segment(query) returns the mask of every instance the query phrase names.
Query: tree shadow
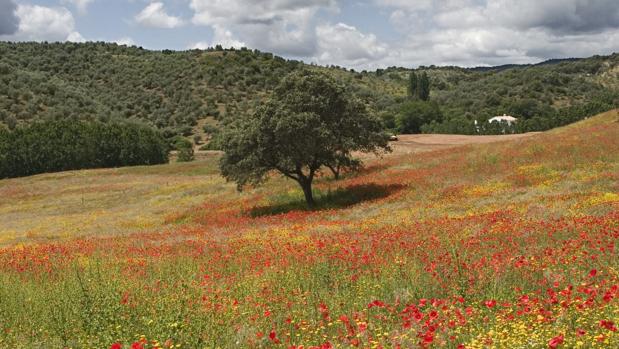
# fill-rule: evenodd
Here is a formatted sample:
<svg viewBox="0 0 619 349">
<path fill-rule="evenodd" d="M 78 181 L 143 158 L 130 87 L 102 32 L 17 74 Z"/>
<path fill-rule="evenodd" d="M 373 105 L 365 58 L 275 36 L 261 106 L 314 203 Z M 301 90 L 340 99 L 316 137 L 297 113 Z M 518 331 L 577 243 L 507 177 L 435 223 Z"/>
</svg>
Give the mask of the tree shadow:
<svg viewBox="0 0 619 349">
<path fill-rule="evenodd" d="M 366 184 L 354 185 L 325 192 L 315 189 L 314 192 L 316 204 L 314 208 L 308 208 L 305 201 L 299 197 L 292 198 L 288 196 L 279 199 L 275 198 L 275 203 L 263 206 L 256 206 L 249 210 L 249 215 L 253 217 L 257 217 L 281 214 L 293 211 L 317 211 L 329 209 L 345 208 L 362 202 L 375 200 L 387 197 L 403 189 L 406 186 L 399 184 L 380 185 L 372 183 L 373 184 Z"/>
</svg>

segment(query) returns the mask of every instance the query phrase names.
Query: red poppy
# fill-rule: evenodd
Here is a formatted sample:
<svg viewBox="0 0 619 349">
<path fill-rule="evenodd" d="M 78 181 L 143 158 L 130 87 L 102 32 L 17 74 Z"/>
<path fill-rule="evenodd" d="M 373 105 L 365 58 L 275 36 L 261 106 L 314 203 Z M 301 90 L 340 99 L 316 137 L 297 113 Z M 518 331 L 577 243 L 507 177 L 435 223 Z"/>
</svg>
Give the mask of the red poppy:
<svg viewBox="0 0 619 349">
<path fill-rule="evenodd" d="M 122 344 L 117 342 L 118 343 L 113 343 L 110 347 L 110 349 L 122 349 Z"/>
<path fill-rule="evenodd" d="M 550 340 L 548 343 L 549 348 L 554 349 L 564 342 L 564 336 L 562 335 L 558 335 Z"/>
<path fill-rule="evenodd" d="M 597 273 L 597 270 L 596 269 L 592 269 L 589 273 L 590 278 L 591 277 L 595 277 Z"/>
<path fill-rule="evenodd" d="M 270 340 L 274 342 L 275 343 L 280 343 L 280 340 L 277 338 L 276 333 L 275 331 L 271 331 L 269 334 L 269 336 Z"/>
<path fill-rule="evenodd" d="M 131 349 L 144 349 L 144 347 L 142 343 L 138 342 L 134 342 L 131 346 Z"/>
<path fill-rule="evenodd" d="M 385 303 L 381 301 L 377 300 L 374 300 L 374 301 L 368 304 L 368 308 L 377 307 L 384 307 L 385 305 Z"/>
<path fill-rule="evenodd" d="M 423 335 L 423 343 L 425 344 L 429 344 L 433 342 L 434 338 L 434 334 L 432 332 L 428 331 Z"/>
<path fill-rule="evenodd" d="M 615 325 L 613 321 L 607 320 L 601 320 L 599 323 L 601 327 L 602 327 L 609 330 L 614 332 L 617 331 L 617 327 Z"/>
<path fill-rule="evenodd" d="M 484 302 L 484 305 L 489 308 L 493 308 L 496 304 L 497 303 L 496 300 L 488 300 Z"/>
</svg>

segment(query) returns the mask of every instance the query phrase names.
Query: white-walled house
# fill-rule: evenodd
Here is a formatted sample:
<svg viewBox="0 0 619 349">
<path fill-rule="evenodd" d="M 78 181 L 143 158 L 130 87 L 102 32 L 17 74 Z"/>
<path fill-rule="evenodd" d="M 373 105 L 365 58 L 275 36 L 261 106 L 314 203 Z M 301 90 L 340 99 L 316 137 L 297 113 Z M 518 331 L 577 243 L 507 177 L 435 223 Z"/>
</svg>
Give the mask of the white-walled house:
<svg viewBox="0 0 619 349">
<path fill-rule="evenodd" d="M 510 116 L 505 114 L 502 116 L 496 116 L 487 120 L 490 123 L 497 121 L 495 122 L 500 122 L 505 121 L 509 125 L 516 122 L 518 119 L 512 116 Z"/>
</svg>

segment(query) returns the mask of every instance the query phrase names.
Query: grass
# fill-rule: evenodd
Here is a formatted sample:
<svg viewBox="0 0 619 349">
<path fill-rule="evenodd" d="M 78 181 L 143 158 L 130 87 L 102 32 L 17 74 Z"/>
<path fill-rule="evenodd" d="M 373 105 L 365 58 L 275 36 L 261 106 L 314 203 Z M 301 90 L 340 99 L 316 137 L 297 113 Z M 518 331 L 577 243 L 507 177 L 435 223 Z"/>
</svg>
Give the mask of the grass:
<svg viewBox="0 0 619 349">
<path fill-rule="evenodd" d="M 568 127 L 509 142 L 471 145 L 373 160 L 363 172 L 334 181 L 325 176 L 317 180 L 318 209 L 305 210 L 296 184 L 275 177 L 263 187 L 239 193 L 217 176 L 214 158 L 199 163 L 53 174 L 0 182 L 0 191 L 8 200 L 0 205 L 0 237 L 5 245 L 0 250 L 0 347 L 39 347 L 108 348 L 116 344 L 126 348 L 309 347 L 436 347 L 459 348 L 506 347 L 619 347 L 619 257 L 616 250 L 619 228 L 619 130 L 616 110 Z M 97 211 L 104 211 L 99 221 L 83 219 Z"/>
<path fill-rule="evenodd" d="M 74 171 L 39 175 L 26 178 L 0 181 L 0 195 L 3 199 L 0 203 L 0 244 L 28 243 L 94 235 L 124 234 L 128 231 L 144 231 L 163 227 L 167 216 L 187 209 L 202 202 L 229 192 L 230 186 L 217 175 L 217 158 L 210 158 L 199 162 L 189 163 L 175 163 L 167 165 L 133 167 L 114 169 Z"/>
</svg>

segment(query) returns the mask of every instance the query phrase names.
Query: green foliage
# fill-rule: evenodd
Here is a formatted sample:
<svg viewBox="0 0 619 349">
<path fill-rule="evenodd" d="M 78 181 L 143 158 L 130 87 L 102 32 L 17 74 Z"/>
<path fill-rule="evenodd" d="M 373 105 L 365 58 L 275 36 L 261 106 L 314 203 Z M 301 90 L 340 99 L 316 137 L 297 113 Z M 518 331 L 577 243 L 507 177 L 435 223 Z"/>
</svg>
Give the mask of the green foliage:
<svg viewBox="0 0 619 349">
<path fill-rule="evenodd" d="M 192 143 L 187 139 L 182 137 L 178 137 L 175 142 L 174 146 L 178 153 L 177 162 L 188 162 L 194 160 L 194 152 Z"/>
<path fill-rule="evenodd" d="M 0 128 L 0 178 L 25 176 L 40 173 L 89 168 L 158 164 L 168 162 L 168 148 L 160 133 L 148 126 L 134 122 L 118 121 L 107 123 L 70 120 L 36 122 L 19 126 L 11 132 Z"/>
<path fill-rule="evenodd" d="M 209 124 L 205 124 L 203 127 L 204 132 L 210 135 L 213 135 L 219 132 L 219 128 L 213 125 Z"/>
<path fill-rule="evenodd" d="M 170 51 L 150 51 L 135 47 L 128 47 L 105 43 L 18 43 L 0 42 L 0 110 L 7 113 L 6 117 L 12 117 L 24 121 L 67 118 L 91 120 L 107 120 L 111 116 L 117 118 L 135 118 L 147 121 L 159 128 L 170 128 L 177 134 L 186 134 L 197 121 L 207 116 L 221 117 L 219 107 L 227 109 L 237 105 L 236 94 L 242 90 L 240 100 L 248 100 L 270 93 L 281 76 L 286 75 L 297 67 L 298 62 L 275 58 L 270 54 L 248 51 L 207 51 L 191 50 L 182 52 Z M 233 93 L 221 93 L 224 87 Z"/>
<path fill-rule="evenodd" d="M 427 74 L 425 71 L 418 77 L 414 70 L 409 73 L 409 79 L 407 88 L 409 97 L 413 99 L 419 99 L 423 101 L 428 101 L 430 93 L 430 82 Z"/>
<path fill-rule="evenodd" d="M 421 75 L 418 81 L 417 94 L 418 92 L 418 98 L 423 101 L 427 101 L 429 100 L 430 92 L 430 82 L 427 73 L 424 71 Z"/>
<path fill-rule="evenodd" d="M 557 115 L 570 114 L 569 108 L 583 106 L 604 93 L 615 93 L 619 88 L 616 70 L 619 63 L 619 54 L 581 59 L 557 60 L 535 65 L 521 65 L 467 69 L 455 67 L 423 67 L 413 70 L 395 67 L 369 72 L 357 73 L 342 67 L 317 67 L 254 50 L 231 50 L 217 49 L 178 51 L 153 51 L 105 43 L 18 43 L 0 42 L 0 122 L 12 129 L 19 125 L 39 120 L 71 119 L 108 121 L 112 119 L 140 119 L 162 130 L 167 140 L 175 135 L 192 136 L 199 120 L 210 117 L 220 120 L 240 117 L 255 112 L 257 107 L 271 96 L 281 77 L 303 68 L 325 73 L 343 85 L 373 113 L 396 115 L 402 100 L 406 99 L 407 92 L 413 99 L 428 100 L 431 94 L 449 120 L 459 119 L 446 128 L 462 129 L 463 120 L 483 120 L 506 113 L 526 121 L 527 129 L 537 129 L 559 124 L 555 119 L 567 120 L 572 118 Z M 395 119 L 388 116 L 385 120 L 390 129 Z"/>
<path fill-rule="evenodd" d="M 409 75 L 409 79 L 407 88 L 408 94 L 410 98 L 416 98 L 418 95 L 418 81 L 416 73 L 412 70 Z"/>
<path fill-rule="evenodd" d="M 417 70 L 392 67 L 385 70 L 379 78 L 384 79 L 388 76 L 395 76 L 388 81 L 396 82 L 395 74 L 401 79 L 415 72 L 419 81 L 423 72 L 427 73 L 432 88 L 432 100 L 437 102 L 446 117 L 443 123 L 435 123 L 424 126 L 424 132 L 446 132 L 453 129 L 460 133 L 474 132 L 473 122 L 476 118 L 481 125 L 493 116 L 509 114 L 519 119 L 515 132 L 526 130 L 542 130 L 562 125 L 568 120 L 576 121 L 594 113 L 586 112 L 600 99 L 609 109 L 619 105 L 602 96 L 607 95 L 616 95 L 619 90 L 619 81 L 615 72 L 619 63 L 619 53 L 608 56 L 596 56 L 584 59 L 555 60 L 535 65 L 513 65 L 509 66 L 467 69 L 455 67 L 422 67 Z M 576 119 L 566 115 L 574 115 L 573 109 L 583 112 Z M 395 110 L 391 104 L 387 109 Z"/>
<path fill-rule="evenodd" d="M 442 114 L 436 102 L 427 102 L 419 100 L 405 102 L 401 105 L 398 113 L 395 119 L 396 128 L 399 133 L 409 134 L 410 133 L 420 133 L 422 125 L 434 122 L 441 122 L 442 118 Z"/>
<path fill-rule="evenodd" d="M 463 117 L 459 117 L 446 120 L 442 122 L 433 121 L 429 123 L 422 125 L 421 130 L 422 133 L 449 134 L 461 134 L 470 135 L 477 134 L 476 128 L 473 122 Z"/>
<path fill-rule="evenodd" d="M 246 184 L 259 184 L 266 180 L 270 171 L 276 171 L 289 178 L 297 181 L 303 190 L 307 204 L 311 207 L 314 203 L 311 185 L 316 174 L 324 166 L 343 168 L 358 163 L 350 158 L 353 151 L 377 151 L 388 148 L 388 138 L 382 131 L 380 119 L 370 116 L 363 104 L 347 93 L 345 88 L 333 79 L 324 74 L 310 71 L 299 71 L 291 74 L 285 78 L 275 90 L 273 97 L 249 116 L 226 124 L 219 140 L 221 146 L 225 153 L 220 162 L 221 171 L 225 178 L 236 182 L 240 190 Z"/>
<path fill-rule="evenodd" d="M 619 108 L 619 91 L 607 91 L 591 97 L 589 102 L 556 110 L 552 109 L 546 109 L 542 112 L 529 114 L 527 118 L 520 118 L 516 123 L 509 125 L 505 123 L 488 123 L 486 118 L 477 119 L 479 125 L 476 127 L 472 118 L 462 117 L 453 117 L 441 122 L 433 122 L 423 125 L 421 129 L 423 133 L 479 134 L 495 134 L 518 133 L 537 131 L 543 131 L 562 126 L 578 121 L 584 118 L 598 114 L 612 109 Z M 538 108 L 540 104 L 534 101 L 528 101 L 518 106 L 524 109 L 529 108 L 533 109 Z"/>
</svg>

